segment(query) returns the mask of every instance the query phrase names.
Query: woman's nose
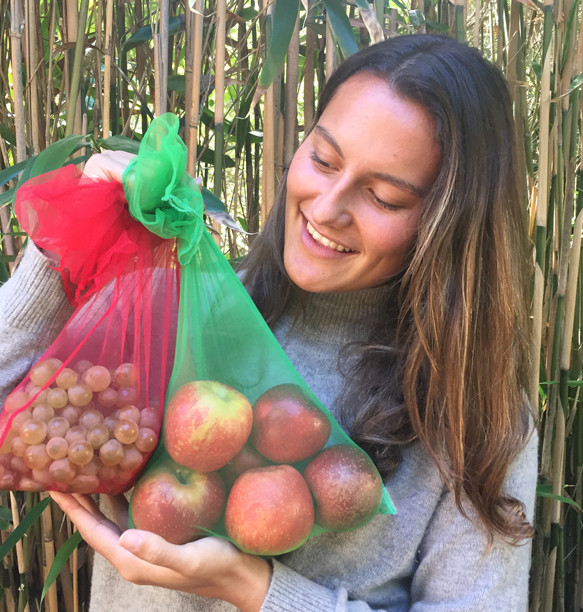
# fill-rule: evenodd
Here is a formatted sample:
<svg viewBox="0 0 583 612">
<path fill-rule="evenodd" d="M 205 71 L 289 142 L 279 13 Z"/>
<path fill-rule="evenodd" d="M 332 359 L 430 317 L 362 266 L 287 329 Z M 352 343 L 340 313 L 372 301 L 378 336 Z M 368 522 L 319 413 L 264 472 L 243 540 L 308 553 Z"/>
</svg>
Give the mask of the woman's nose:
<svg viewBox="0 0 583 612">
<path fill-rule="evenodd" d="M 312 202 L 311 211 L 311 218 L 318 226 L 345 227 L 352 222 L 354 195 L 352 188 L 348 185 L 341 182 L 337 182 L 330 189 L 322 190 Z"/>
</svg>

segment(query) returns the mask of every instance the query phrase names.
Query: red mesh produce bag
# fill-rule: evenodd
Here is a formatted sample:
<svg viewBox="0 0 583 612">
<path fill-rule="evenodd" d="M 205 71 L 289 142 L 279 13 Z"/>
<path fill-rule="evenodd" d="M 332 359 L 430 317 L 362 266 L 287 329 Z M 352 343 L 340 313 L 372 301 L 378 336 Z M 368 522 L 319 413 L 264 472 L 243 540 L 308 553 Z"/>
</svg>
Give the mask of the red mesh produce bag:
<svg viewBox="0 0 583 612">
<path fill-rule="evenodd" d="M 25 491 L 52 490 L 88 493 L 118 493 L 130 489 L 156 446 L 160 431 L 166 386 L 172 368 L 176 337 L 177 273 L 175 241 L 157 237 L 130 216 L 121 183 L 85 177 L 72 165 L 27 181 L 19 190 L 14 209 L 22 227 L 38 246 L 56 254 L 65 289 L 76 310 L 59 336 L 6 400 L 0 412 L 0 488 Z"/>
</svg>

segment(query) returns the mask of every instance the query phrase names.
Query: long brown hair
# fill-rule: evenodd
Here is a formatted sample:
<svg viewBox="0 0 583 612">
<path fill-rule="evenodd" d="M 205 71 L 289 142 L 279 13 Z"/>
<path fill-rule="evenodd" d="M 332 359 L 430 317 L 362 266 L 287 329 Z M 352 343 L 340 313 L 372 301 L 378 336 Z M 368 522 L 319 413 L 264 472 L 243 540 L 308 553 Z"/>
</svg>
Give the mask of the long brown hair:
<svg viewBox="0 0 583 612">
<path fill-rule="evenodd" d="M 319 99 L 316 123 L 342 83 L 362 70 L 382 78 L 399 96 L 423 105 L 434 118 L 443 163 L 436 181 L 422 203 L 416 246 L 407 269 L 395 283 L 395 296 L 383 320 L 377 321 L 368 345 L 360 347 L 360 359 L 342 403 L 359 406 L 351 431 L 352 438 L 369 452 L 383 476 L 388 476 L 400 462 L 400 446 L 420 439 L 455 497 L 459 510 L 466 513 L 462 498 L 466 495 L 491 536 L 499 533 L 515 543 L 532 534 L 519 501 L 504 495 L 503 484 L 509 465 L 526 443 L 533 421 L 525 394 L 530 370 L 529 353 L 528 293 L 529 263 L 524 199 L 520 195 L 516 178 L 523 169 L 517 167 L 511 104 L 504 77 L 475 50 L 444 36 L 412 35 L 393 38 L 365 49 L 347 59 L 329 79 Z M 285 174 L 271 215 L 244 263 L 245 285 L 269 324 L 276 322 L 295 288 L 283 266 Z"/>
</svg>

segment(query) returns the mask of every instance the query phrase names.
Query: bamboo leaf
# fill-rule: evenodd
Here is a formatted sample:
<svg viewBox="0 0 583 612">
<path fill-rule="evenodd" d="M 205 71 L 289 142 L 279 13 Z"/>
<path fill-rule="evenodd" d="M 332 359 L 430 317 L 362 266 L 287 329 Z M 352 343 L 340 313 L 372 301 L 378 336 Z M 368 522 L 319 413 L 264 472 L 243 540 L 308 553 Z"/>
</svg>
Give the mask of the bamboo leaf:
<svg viewBox="0 0 583 612">
<path fill-rule="evenodd" d="M 201 193 L 202 193 L 205 211 L 209 216 L 213 215 L 210 213 L 228 213 L 227 209 L 224 203 L 213 193 L 209 190 L 203 186 L 201 186 Z"/>
<path fill-rule="evenodd" d="M 343 56 L 347 57 L 358 51 L 358 46 L 354 36 L 350 22 L 343 6 L 339 0 L 324 0 L 326 11 L 334 36 Z"/>
<path fill-rule="evenodd" d="M 31 158 L 26 159 L 14 165 L 4 169 L 0 171 L 0 185 L 3 185 L 17 176 L 20 172 L 24 170 L 28 164 L 32 163 L 36 156 Z"/>
<path fill-rule="evenodd" d="M 423 14 L 420 10 L 416 9 L 408 11 L 409 20 L 412 25 L 417 28 L 422 26 L 425 22 L 425 18 Z"/>
<path fill-rule="evenodd" d="M 102 148 L 115 151 L 122 151 L 134 154 L 137 154 L 139 149 L 139 142 L 133 139 L 120 135 L 115 135 L 103 140 L 98 141 L 98 145 Z"/>
<path fill-rule="evenodd" d="M 145 42 L 152 40 L 153 34 L 151 24 L 137 29 L 122 45 L 122 51 L 127 51 L 136 47 Z M 184 29 L 185 22 L 185 18 L 183 14 L 171 17 L 168 22 L 168 36 L 173 36 L 180 31 Z"/>
<path fill-rule="evenodd" d="M 537 486 L 536 493 L 539 497 L 544 497 L 553 499 L 570 505 L 576 508 L 579 512 L 583 512 L 583 509 L 575 501 L 568 497 L 551 493 L 553 485 L 549 484 L 541 484 Z"/>
<path fill-rule="evenodd" d="M 51 500 L 51 498 L 47 497 L 35 505 L 25 516 L 20 523 L 0 546 L 0 561 L 4 559 L 7 555 L 28 530 L 38 519 Z"/>
<path fill-rule="evenodd" d="M 359 9 L 360 15 L 366 28 L 371 38 L 372 42 L 376 43 L 384 40 L 384 34 L 381 26 L 377 18 L 374 8 L 369 4 L 368 0 L 354 0 L 356 5 Z"/>
<path fill-rule="evenodd" d="M 72 153 L 76 150 L 81 142 L 85 139 L 85 135 L 70 135 L 50 145 L 38 154 L 33 163 L 25 168 L 22 174 L 19 182 L 19 186 L 23 184 L 28 179 L 56 169 L 61 167 Z"/>
<path fill-rule="evenodd" d="M 41 594 L 41 604 L 46 594 L 60 573 L 62 568 L 82 540 L 80 533 L 76 530 L 59 549 L 48 572 Z"/>
<path fill-rule="evenodd" d="M 4 506 L 0 506 L 0 530 L 7 531 L 11 528 L 12 512 L 10 508 Z M 7 263 L 6 261 L 2 263 Z M 14 260 L 14 255 L 13 258 Z"/>
<path fill-rule="evenodd" d="M 263 66 L 259 75 L 257 88 L 253 98 L 253 107 L 256 104 L 272 83 L 280 69 L 284 61 L 294 28 L 299 9 L 299 0 L 278 0 L 275 4 L 272 26 L 272 32 L 269 46 Z"/>
<path fill-rule="evenodd" d="M 0 193 L 0 206 L 4 205 L 8 203 L 12 203 L 14 201 L 16 194 L 16 187 L 12 187 L 12 188 Z"/>
</svg>

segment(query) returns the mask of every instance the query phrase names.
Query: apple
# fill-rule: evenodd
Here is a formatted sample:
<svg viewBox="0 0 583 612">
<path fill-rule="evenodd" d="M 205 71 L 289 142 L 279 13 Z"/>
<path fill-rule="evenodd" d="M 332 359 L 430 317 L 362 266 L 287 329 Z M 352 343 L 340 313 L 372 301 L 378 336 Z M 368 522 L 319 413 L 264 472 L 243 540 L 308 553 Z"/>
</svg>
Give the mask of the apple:
<svg viewBox="0 0 583 612">
<path fill-rule="evenodd" d="M 132 492 L 130 510 L 133 527 L 156 533 L 172 544 L 183 544 L 207 535 L 205 529 L 211 530 L 220 518 L 223 509 L 225 498 L 224 486 L 218 473 L 200 473 L 181 466 L 164 465 L 141 477 Z"/>
<path fill-rule="evenodd" d="M 242 448 L 249 436 L 252 427 L 253 417 L 252 407 L 245 396 L 228 385 L 215 381 L 196 381 L 185 384 L 176 391 L 167 405 L 164 416 L 164 445 L 169 454 L 176 462 L 199 472 L 208 472 L 217 470 L 229 462 Z"/>
<path fill-rule="evenodd" d="M 234 544 L 244 552 L 262 555 L 278 555 L 293 550 L 303 544 L 310 534 L 314 521 L 314 507 L 311 495 L 307 485 L 301 474 L 294 467 L 287 465 L 274 465 L 246 470 L 235 482 L 228 496 L 225 511 L 225 527 L 227 534 Z"/>
<path fill-rule="evenodd" d="M 237 455 L 220 470 L 221 477 L 227 486 L 231 486 L 242 473 L 250 469 L 267 466 L 269 461 L 250 446 L 246 444 Z"/>
<path fill-rule="evenodd" d="M 324 447 L 330 434 L 331 426 L 329 418 L 299 385 L 291 384 L 282 384 L 270 388 L 257 399 L 253 407 L 254 421 L 251 437 L 252 444 L 263 455 L 273 462 L 285 464 L 302 461 L 310 457 Z"/>
<path fill-rule="evenodd" d="M 334 531 L 348 530 L 357 528 L 368 522 L 378 510 L 381 502 L 383 487 L 383 483 L 373 462 L 365 452 L 355 445 L 341 444 L 328 447 L 311 460 L 304 470 L 304 476 L 315 500 L 316 508 L 316 523 L 323 528 Z"/>
</svg>

